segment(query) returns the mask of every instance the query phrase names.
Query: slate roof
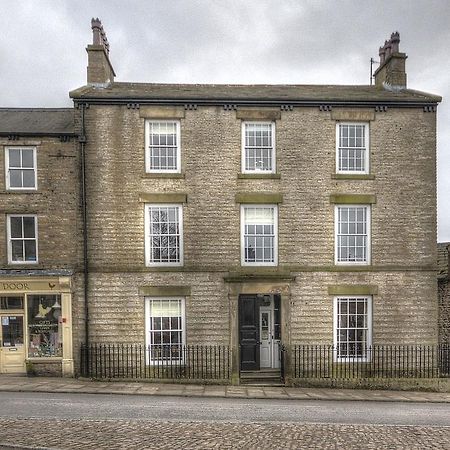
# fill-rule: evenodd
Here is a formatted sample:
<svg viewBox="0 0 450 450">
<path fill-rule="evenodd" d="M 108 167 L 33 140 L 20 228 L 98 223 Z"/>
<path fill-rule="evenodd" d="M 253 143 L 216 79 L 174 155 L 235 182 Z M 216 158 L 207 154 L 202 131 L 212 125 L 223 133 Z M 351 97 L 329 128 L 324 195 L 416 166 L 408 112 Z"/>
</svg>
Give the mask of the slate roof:
<svg viewBox="0 0 450 450">
<path fill-rule="evenodd" d="M 284 101 L 311 102 L 354 102 L 358 103 L 373 102 L 436 103 L 441 101 L 441 97 L 435 95 L 409 89 L 395 91 L 364 85 L 359 86 L 355 85 L 230 85 L 208 84 L 167 84 L 115 82 L 103 87 L 90 85 L 84 86 L 70 92 L 71 97 L 77 99 L 97 99 L 102 100 L 135 99 L 203 101 L 211 100 L 220 101 L 269 101 L 280 102 Z"/>
<path fill-rule="evenodd" d="M 444 278 L 448 276 L 449 274 L 449 258 L 450 242 L 445 242 L 443 243 L 438 243 L 438 277 L 440 278 Z"/>
<path fill-rule="evenodd" d="M 36 135 L 61 135 L 74 134 L 74 112 L 73 108 L 0 108 L 0 134 Z"/>
</svg>

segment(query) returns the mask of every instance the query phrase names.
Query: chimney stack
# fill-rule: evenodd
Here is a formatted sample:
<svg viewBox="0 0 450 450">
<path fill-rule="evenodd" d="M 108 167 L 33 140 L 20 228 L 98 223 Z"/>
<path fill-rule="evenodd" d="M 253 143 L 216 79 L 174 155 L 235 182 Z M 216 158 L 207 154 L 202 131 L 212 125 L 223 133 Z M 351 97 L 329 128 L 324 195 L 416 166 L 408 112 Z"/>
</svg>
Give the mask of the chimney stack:
<svg viewBox="0 0 450 450">
<path fill-rule="evenodd" d="M 91 24 L 93 35 L 93 41 L 92 45 L 88 45 L 86 49 L 88 56 L 87 79 L 87 84 L 94 85 L 104 86 L 114 82 L 115 73 L 109 58 L 109 44 L 104 30 L 100 20 L 92 18 Z"/>
<path fill-rule="evenodd" d="M 399 51 L 400 36 L 398 32 L 393 32 L 389 40 L 385 42 L 384 46 L 379 48 L 380 65 L 374 74 L 375 80 L 375 85 L 378 87 L 383 87 L 389 89 L 399 90 L 407 88 L 407 77 L 405 69 L 406 54 Z"/>
</svg>

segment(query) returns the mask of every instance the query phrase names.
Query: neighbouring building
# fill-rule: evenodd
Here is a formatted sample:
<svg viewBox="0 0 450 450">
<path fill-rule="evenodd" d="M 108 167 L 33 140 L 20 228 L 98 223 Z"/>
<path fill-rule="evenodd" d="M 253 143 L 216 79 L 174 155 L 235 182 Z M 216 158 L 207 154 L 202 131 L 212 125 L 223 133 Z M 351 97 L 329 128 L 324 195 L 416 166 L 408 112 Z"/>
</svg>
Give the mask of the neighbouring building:
<svg viewBox="0 0 450 450">
<path fill-rule="evenodd" d="M 30 109 L 0 108 L 0 143 L 2 150 L 0 161 L 0 210 L 0 234 L 4 237 L 0 251 L 0 373 L 16 373 L 25 372 L 25 359 L 29 370 L 49 374 L 74 375 L 73 337 L 77 337 L 72 325 L 72 308 L 74 297 L 74 278 L 79 267 L 79 238 L 78 227 L 80 223 L 79 157 L 78 146 L 74 131 L 74 109 Z"/>
<path fill-rule="evenodd" d="M 1 274 L 7 282 L 26 282 L 31 271 L 38 281 L 55 284 L 55 293 L 35 284 L 37 290 L 62 302 L 62 315 L 58 318 L 59 341 L 77 368 L 80 343 L 142 343 L 148 348 L 146 363 L 151 366 L 183 358 L 179 348 L 187 344 L 229 345 L 233 356 L 232 372 L 238 377 L 240 370 L 279 369 L 281 344 L 334 344 L 336 362 L 367 359 L 367 348 L 374 344 L 438 344 L 438 312 L 436 274 L 436 109 L 441 97 L 406 88 L 405 54 L 400 52 L 398 32 L 380 50 L 380 66 L 375 73 L 375 85 L 213 85 L 116 82 L 105 33 L 99 20 L 92 20 L 93 42 L 88 48 L 87 85 L 70 92 L 75 108 L 60 114 L 74 115 L 73 128 L 67 124 L 64 142 L 50 134 L 3 141 L 6 165 L 12 146 L 37 152 L 37 189 L 24 195 L 4 186 L 2 223 L 8 248 L 17 245 L 7 228 L 14 215 L 33 217 L 40 223 L 33 236 L 39 247 L 39 262 L 23 258 L 18 266 L 3 252 Z M 56 309 L 45 296 L 42 303 L 22 289 L 25 339 L 29 343 L 21 357 L 34 360 L 32 325 L 27 325 L 27 305 Z M 70 344 L 63 327 L 74 335 L 73 356 L 65 346 Z M 75 320 L 71 330 L 70 299 Z M 24 233 L 17 236 L 26 249 Z M 33 309 L 28 321 L 38 317 Z M 38 263 L 42 278 L 35 275 Z"/>
<path fill-rule="evenodd" d="M 448 242 L 438 244 L 438 287 L 439 309 L 439 343 L 444 344 L 450 344 L 450 279 L 449 275 L 450 259 L 450 243 Z"/>
</svg>

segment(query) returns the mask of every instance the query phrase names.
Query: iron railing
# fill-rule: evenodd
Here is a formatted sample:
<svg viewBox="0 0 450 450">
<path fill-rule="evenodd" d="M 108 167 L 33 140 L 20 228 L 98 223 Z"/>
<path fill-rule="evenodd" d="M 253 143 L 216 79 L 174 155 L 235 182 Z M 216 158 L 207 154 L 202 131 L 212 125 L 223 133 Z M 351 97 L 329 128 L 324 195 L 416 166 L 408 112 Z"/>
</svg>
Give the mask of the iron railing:
<svg viewBox="0 0 450 450">
<path fill-rule="evenodd" d="M 140 344 L 92 344 L 88 346 L 81 345 L 80 376 L 99 379 L 127 378 L 132 379 L 180 379 L 203 380 L 229 380 L 231 375 L 231 353 L 228 346 L 214 345 L 207 345 L 147 346 Z"/>
<path fill-rule="evenodd" d="M 376 345 L 357 350 L 359 355 L 351 356 L 345 356 L 339 355 L 337 348 L 329 345 L 294 345 L 289 348 L 292 378 L 330 378 L 339 379 L 362 378 L 425 378 L 450 377 L 450 345 Z"/>
</svg>

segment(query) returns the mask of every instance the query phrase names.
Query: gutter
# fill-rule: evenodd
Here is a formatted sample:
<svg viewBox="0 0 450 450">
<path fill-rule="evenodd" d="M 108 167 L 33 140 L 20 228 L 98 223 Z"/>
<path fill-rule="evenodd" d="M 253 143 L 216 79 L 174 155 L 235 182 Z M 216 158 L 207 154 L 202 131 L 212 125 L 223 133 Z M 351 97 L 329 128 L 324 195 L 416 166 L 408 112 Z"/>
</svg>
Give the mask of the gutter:
<svg viewBox="0 0 450 450">
<path fill-rule="evenodd" d="M 79 97 L 73 99 L 76 105 L 85 103 L 106 105 L 115 104 L 151 104 L 162 105 L 167 104 L 180 106 L 189 105 L 208 105 L 221 106 L 225 105 L 248 106 L 278 106 L 285 105 L 318 107 L 322 105 L 339 106 L 346 107 L 351 106 L 358 107 L 377 106 L 382 105 L 400 107 L 414 107 L 437 106 L 441 99 L 416 101 L 381 100 L 359 101 L 317 100 L 294 100 L 290 99 L 282 100 L 261 99 L 247 100 L 225 99 L 204 99 L 188 98 L 182 99 L 161 98 L 155 99 L 130 97 L 116 98 L 92 97 Z"/>
<path fill-rule="evenodd" d="M 83 262 L 84 284 L 84 299 L 85 321 L 85 345 L 89 346 L 89 313 L 88 290 L 89 275 L 88 254 L 87 217 L 87 206 L 86 183 L 86 163 L 85 146 L 87 141 L 85 133 L 85 111 L 86 105 L 81 103 L 80 107 L 81 111 L 81 133 L 78 138 L 81 149 L 81 189 L 82 211 L 83 235 Z"/>
</svg>

